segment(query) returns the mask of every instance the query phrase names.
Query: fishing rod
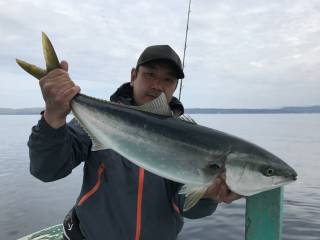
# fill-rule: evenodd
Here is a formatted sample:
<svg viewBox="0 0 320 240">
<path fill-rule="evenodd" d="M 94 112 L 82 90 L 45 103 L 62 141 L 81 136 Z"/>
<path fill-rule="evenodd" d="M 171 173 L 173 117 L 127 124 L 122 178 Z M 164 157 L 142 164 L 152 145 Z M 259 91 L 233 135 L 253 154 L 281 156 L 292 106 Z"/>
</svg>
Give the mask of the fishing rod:
<svg viewBox="0 0 320 240">
<path fill-rule="evenodd" d="M 188 9 L 187 22 L 185 36 L 184 48 L 183 55 L 183 60 L 182 67 L 184 70 L 185 60 L 185 56 L 187 45 L 187 40 L 189 28 L 189 20 L 191 9 L 190 11 L 191 4 L 191 0 L 189 0 L 189 5 Z M 179 97 L 179 101 L 181 97 L 182 84 L 182 80 L 181 78 L 180 82 Z"/>
</svg>

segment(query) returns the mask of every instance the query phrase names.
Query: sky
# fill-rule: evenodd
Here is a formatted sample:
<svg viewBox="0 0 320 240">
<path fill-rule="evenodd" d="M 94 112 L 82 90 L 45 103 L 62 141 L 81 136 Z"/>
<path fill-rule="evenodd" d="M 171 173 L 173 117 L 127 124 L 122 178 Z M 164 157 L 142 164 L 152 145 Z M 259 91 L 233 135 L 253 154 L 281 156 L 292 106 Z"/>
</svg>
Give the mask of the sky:
<svg viewBox="0 0 320 240">
<path fill-rule="evenodd" d="M 197 1 L 193 0 L 191 4 L 190 24 L 185 61 L 185 77 L 183 84 L 181 100 L 187 108 L 193 107 L 232 108 L 268 108 L 290 106 L 320 105 L 320 1 L 316 0 L 273 0 L 263 1 L 251 0 Z M 45 32 L 51 40 L 60 60 L 67 60 L 69 64 L 69 72 L 72 80 L 81 87 L 84 94 L 106 99 L 123 83 L 129 81 L 131 68 L 135 66 L 140 53 L 149 45 L 168 44 L 182 57 L 184 44 L 188 6 L 188 0 L 157 0 L 139 1 L 117 0 L 57 0 L 53 1 L 37 0 L 0 0 L 0 107 L 18 108 L 27 107 L 40 107 L 44 105 L 38 81 L 19 68 L 15 62 L 15 57 L 43 67 L 44 63 L 41 42 L 41 31 Z"/>
</svg>

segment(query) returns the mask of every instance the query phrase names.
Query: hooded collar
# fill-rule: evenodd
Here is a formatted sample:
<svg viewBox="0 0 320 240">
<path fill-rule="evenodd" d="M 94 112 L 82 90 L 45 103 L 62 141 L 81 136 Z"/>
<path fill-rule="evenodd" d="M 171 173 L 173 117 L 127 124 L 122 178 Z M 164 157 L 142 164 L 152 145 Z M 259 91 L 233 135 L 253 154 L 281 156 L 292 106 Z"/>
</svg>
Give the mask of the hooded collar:
<svg viewBox="0 0 320 240">
<path fill-rule="evenodd" d="M 119 87 L 116 91 L 116 92 L 111 95 L 110 100 L 111 101 L 115 102 L 119 102 L 123 104 L 129 105 L 133 105 L 133 89 L 130 83 L 125 83 Z M 184 108 L 182 104 L 177 98 L 173 97 L 172 98 L 172 99 L 169 104 L 169 105 L 171 109 L 174 113 L 176 115 L 182 115 L 184 112 Z"/>
</svg>

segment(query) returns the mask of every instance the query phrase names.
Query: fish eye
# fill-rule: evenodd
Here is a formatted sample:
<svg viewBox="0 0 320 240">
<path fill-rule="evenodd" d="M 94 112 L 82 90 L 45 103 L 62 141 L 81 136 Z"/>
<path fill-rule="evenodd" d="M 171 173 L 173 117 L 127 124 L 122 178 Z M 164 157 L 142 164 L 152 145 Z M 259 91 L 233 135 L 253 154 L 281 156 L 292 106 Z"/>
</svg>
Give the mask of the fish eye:
<svg viewBox="0 0 320 240">
<path fill-rule="evenodd" d="M 269 167 L 268 167 L 264 169 L 263 174 L 268 177 L 273 176 L 275 171 L 274 170 L 273 168 Z"/>
<path fill-rule="evenodd" d="M 220 166 L 217 164 L 209 164 L 209 168 L 212 170 L 216 170 L 220 169 Z"/>
</svg>

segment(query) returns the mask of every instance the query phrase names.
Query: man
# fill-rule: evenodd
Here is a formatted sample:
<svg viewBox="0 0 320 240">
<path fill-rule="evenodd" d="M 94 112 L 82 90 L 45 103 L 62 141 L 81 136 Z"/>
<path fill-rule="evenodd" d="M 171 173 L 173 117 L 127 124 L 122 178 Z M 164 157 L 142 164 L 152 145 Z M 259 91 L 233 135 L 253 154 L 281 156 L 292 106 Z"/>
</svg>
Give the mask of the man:
<svg viewBox="0 0 320 240">
<path fill-rule="evenodd" d="M 53 70 L 39 81 L 46 107 L 42 117 L 32 131 L 28 144 L 30 151 L 30 171 L 36 177 L 44 181 L 53 181 L 64 177 L 71 173 L 73 168 L 84 162 L 84 175 L 82 189 L 74 207 L 67 215 L 64 222 L 64 239 L 88 239 L 92 240 L 107 239 L 113 240 L 124 239 L 162 239 L 176 239 L 177 235 L 183 226 L 183 217 L 194 218 L 199 218 L 213 214 L 219 202 L 229 203 L 241 196 L 230 191 L 225 183 L 224 174 L 219 175 L 208 189 L 203 199 L 188 211 L 183 212 L 185 196 L 178 194 L 181 184 L 157 176 L 135 165 L 111 149 L 96 151 L 91 150 L 92 144 L 91 140 L 75 121 L 66 124 L 66 118 L 70 110 L 70 102 L 75 95 L 80 92 L 80 87 L 74 84 L 68 74 L 68 63 L 62 60 L 60 69 Z M 123 85 L 111 96 L 111 100 L 122 104 L 137 105 L 142 105 L 158 97 L 161 93 L 165 93 L 169 106 L 175 115 L 181 115 L 184 111 L 183 106 L 178 99 L 172 97 L 179 79 L 185 78 L 180 59 L 174 50 L 169 45 L 157 45 L 146 48 L 138 59 L 136 67 L 131 70 L 131 82 Z"/>
</svg>

